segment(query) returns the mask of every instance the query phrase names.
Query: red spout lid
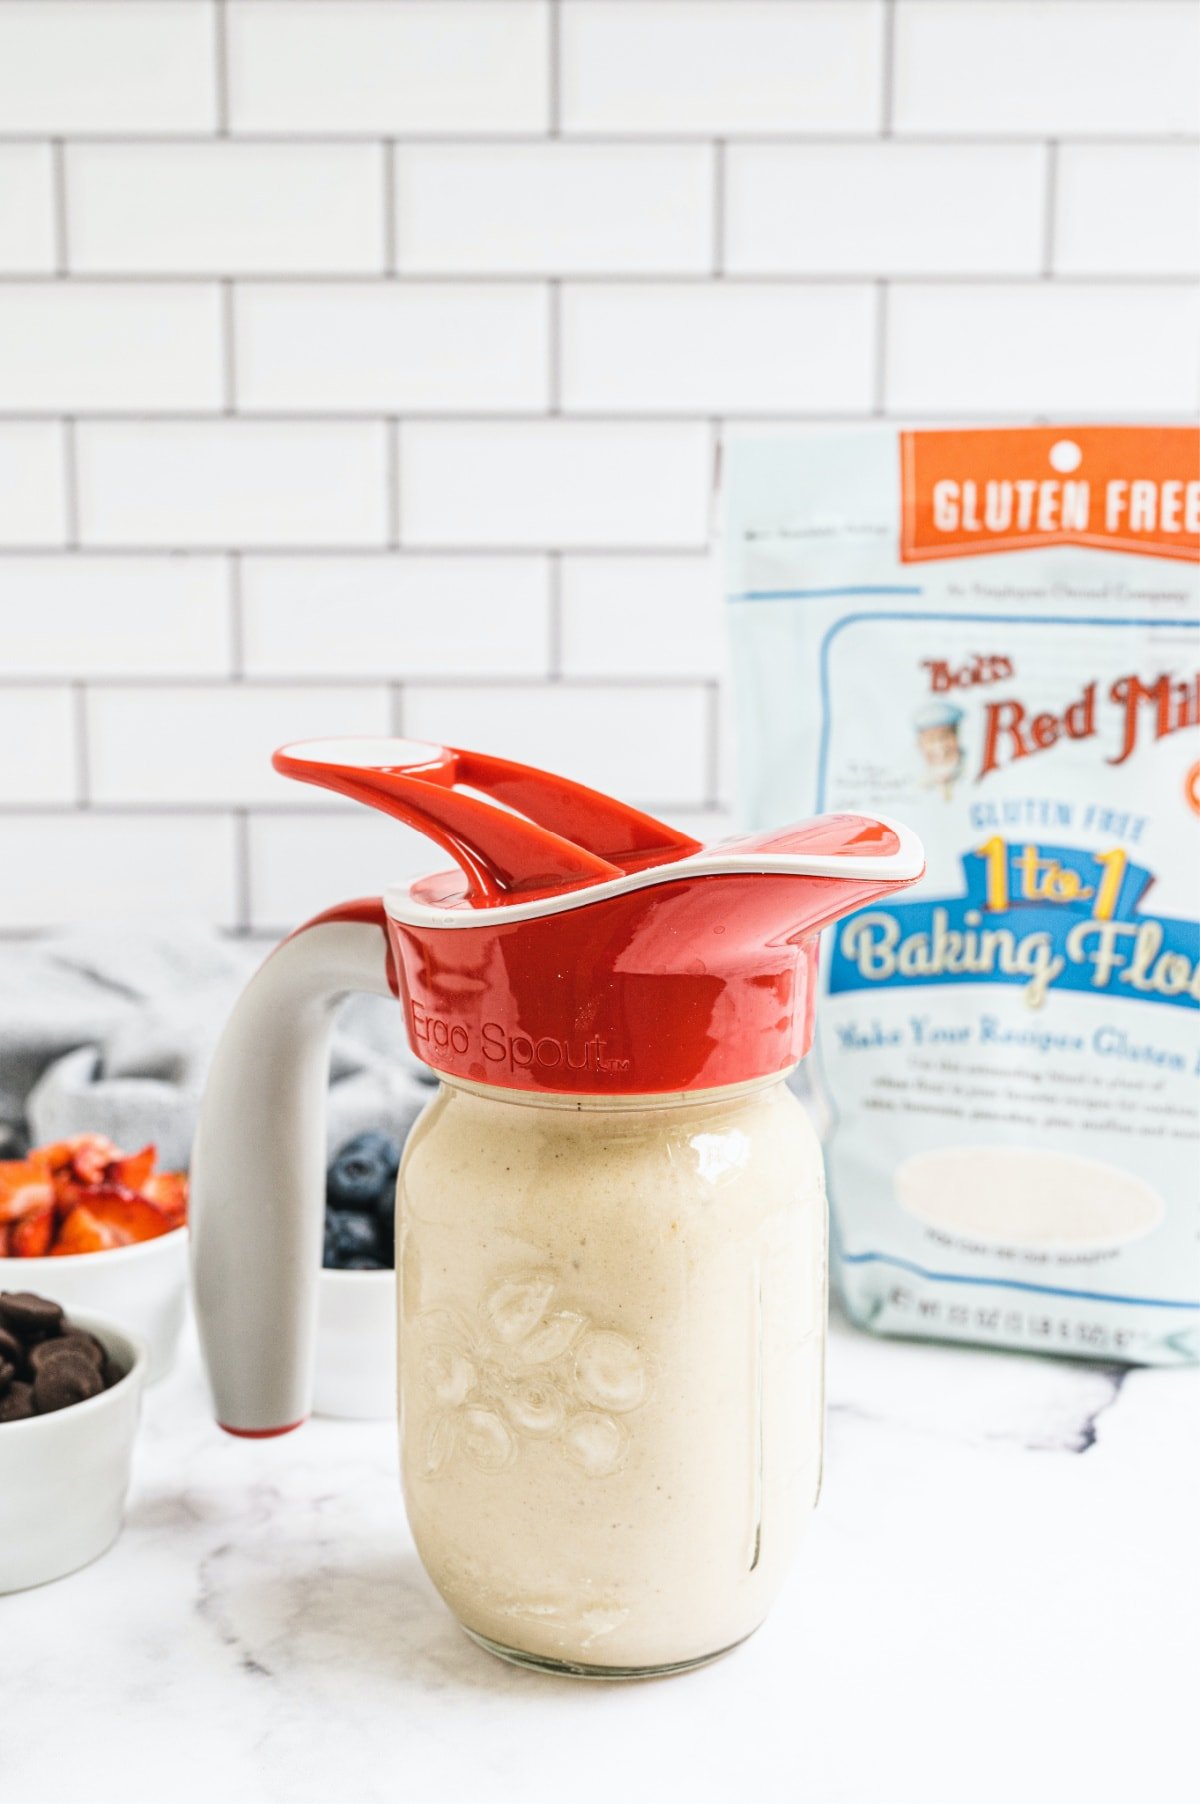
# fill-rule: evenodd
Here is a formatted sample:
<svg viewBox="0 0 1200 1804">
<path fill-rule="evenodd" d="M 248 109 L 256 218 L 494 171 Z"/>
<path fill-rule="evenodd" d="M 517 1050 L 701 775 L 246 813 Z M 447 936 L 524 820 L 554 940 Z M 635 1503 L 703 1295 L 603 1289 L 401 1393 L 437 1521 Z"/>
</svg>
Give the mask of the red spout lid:
<svg viewBox="0 0 1200 1804">
<path fill-rule="evenodd" d="M 789 1069 L 811 1045 L 817 934 L 840 917 L 916 880 L 923 872 L 923 850 L 912 832 L 883 818 L 839 813 L 709 847 L 613 798 L 542 770 L 464 750 L 401 740 L 346 739 L 291 745 L 274 754 L 280 772 L 364 801 L 419 829 L 449 852 L 459 868 L 388 888 L 384 900 L 411 1041 L 417 1056 L 448 1075 L 516 1090 L 582 1094 L 648 1094 L 713 1088 Z"/>
</svg>

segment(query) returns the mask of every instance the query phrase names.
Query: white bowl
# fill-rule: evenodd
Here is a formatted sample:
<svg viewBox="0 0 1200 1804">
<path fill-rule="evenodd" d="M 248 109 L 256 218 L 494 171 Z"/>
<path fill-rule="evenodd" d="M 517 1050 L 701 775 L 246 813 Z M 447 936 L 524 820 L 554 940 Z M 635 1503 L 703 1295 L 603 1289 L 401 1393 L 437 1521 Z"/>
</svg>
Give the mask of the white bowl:
<svg viewBox="0 0 1200 1804">
<path fill-rule="evenodd" d="M 394 1271 L 345 1271 L 322 1268 L 319 1281 L 314 1398 L 314 1410 L 319 1415 L 357 1419 L 390 1419 L 396 1415 L 397 1354 L 396 1349 L 396 1275 Z"/>
<path fill-rule="evenodd" d="M 95 1560 L 110 1547 L 120 1532 L 148 1353 L 142 1340 L 101 1316 L 72 1308 L 67 1311 L 71 1323 L 94 1333 L 127 1374 L 115 1386 L 89 1399 L 46 1415 L 0 1424 L 0 1593 L 14 1592 L 61 1577 Z"/>
<path fill-rule="evenodd" d="M 77 1308 L 93 1310 L 144 1340 L 148 1350 L 147 1383 L 153 1383 L 165 1375 L 175 1358 L 184 1318 L 187 1283 L 187 1228 L 181 1227 L 153 1239 L 97 1252 L 35 1258 L 0 1257 L 0 1290 L 28 1291 L 60 1301 L 70 1314 Z"/>
</svg>

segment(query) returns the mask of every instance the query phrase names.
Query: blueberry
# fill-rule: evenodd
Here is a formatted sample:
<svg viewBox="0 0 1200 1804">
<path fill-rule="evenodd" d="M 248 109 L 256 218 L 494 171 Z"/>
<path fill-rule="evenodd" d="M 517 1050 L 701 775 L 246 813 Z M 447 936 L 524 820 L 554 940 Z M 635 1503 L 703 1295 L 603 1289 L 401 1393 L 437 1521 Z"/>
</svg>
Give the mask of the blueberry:
<svg viewBox="0 0 1200 1804">
<path fill-rule="evenodd" d="M 351 1263 L 357 1259 L 366 1259 L 376 1263 L 380 1262 L 376 1219 L 372 1215 L 355 1211 L 331 1209 L 326 1212 L 325 1225 L 323 1263 L 325 1267 L 339 1269 L 358 1269 Z"/>
<path fill-rule="evenodd" d="M 383 1135 L 363 1134 L 342 1148 L 327 1171 L 327 1203 L 334 1208 L 351 1209 L 371 1209 L 390 1206 L 399 1158 L 394 1144 Z"/>
<path fill-rule="evenodd" d="M 381 1132 L 367 1131 L 357 1135 L 341 1147 L 339 1157 L 343 1157 L 347 1154 L 380 1159 L 393 1175 L 398 1171 L 400 1160 L 400 1148 L 393 1138 Z"/>
</svg>

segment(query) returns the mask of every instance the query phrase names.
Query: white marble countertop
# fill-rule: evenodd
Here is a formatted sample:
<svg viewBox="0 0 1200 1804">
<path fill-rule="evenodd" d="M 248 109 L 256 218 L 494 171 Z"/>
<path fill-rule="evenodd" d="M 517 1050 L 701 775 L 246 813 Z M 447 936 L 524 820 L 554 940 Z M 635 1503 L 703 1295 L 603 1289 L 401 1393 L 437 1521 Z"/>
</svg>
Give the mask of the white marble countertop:
<svg viewBox="0 0 1200 1804">
<path fill-rule="evenodd" d="M 1182 1804 L 1196 1795 L 1195 1721 L 1200 1590 L 1195 1559 L 1200 1372 L 1113 1371 L 1019 1356 L 878 1341 L 836 1325 L 831 1350 L 826 1489 L 797 1570 L 766 1627 L 730 1658 L 685 1677 L 639 1685 L 588 1685 L 521 1672 L 488 1657 L 459 1632 L 423 1575 L 404 1527 L 391 1426 L 317 1420 L 281 1442 L 235 1442 L 211 1426 L 193 1348 L 170 1378 L 148 1394 L 125 1533 L 94 1567 L 52 1586 L 0 1600 L 0 1792 L 12 1801 L 60 1798 L 105 1804 L 590 1804 L 742 1804 Z"/>
</svg>

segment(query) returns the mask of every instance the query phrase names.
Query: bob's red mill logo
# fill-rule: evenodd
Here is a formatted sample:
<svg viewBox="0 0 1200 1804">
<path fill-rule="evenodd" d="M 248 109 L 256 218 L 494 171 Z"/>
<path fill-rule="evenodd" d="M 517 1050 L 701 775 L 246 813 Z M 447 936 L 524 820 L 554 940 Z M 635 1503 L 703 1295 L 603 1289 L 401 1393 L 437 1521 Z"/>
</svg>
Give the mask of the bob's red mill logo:
<svg viewBox="0 0 1200 1804">
<path fill-rule="evenodd" d="M 901 560 L 911 562 L 1061 544 L 1074 544 L 1193 562 L 1200 560 L 1200 434 L 1188 427 L 1120 427 L 1092 426 L 907 432 L 901 434 Z"/>
</svg>

